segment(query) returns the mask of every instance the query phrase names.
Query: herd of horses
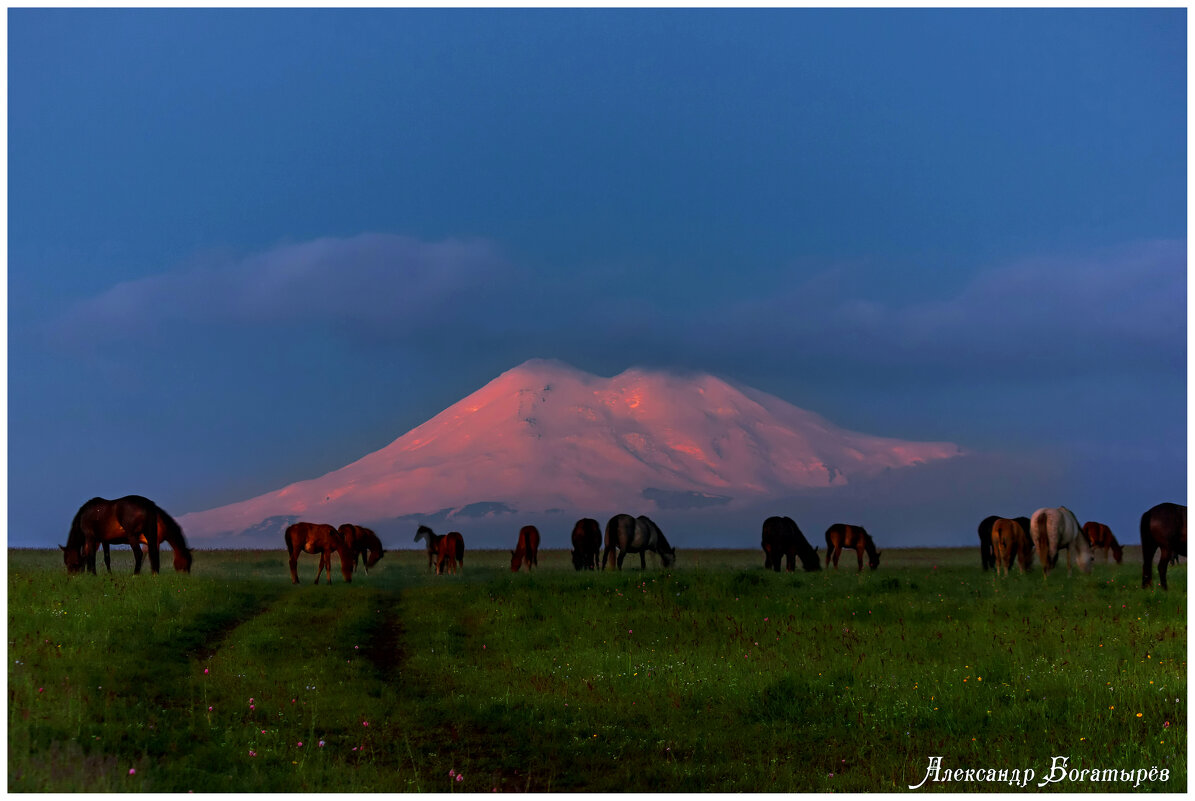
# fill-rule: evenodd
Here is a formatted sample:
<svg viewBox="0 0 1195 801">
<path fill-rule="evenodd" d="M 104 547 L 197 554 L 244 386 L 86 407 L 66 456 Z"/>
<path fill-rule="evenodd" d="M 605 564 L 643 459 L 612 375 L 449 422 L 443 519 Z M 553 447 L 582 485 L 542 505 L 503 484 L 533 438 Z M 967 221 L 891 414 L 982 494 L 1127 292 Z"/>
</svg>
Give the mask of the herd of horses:
<svg viewBox="0 0 1195 801">
<path fill-rule="evenodd" d="M 1105 563 L 1110 556 L 1119 565 L 1123 560 L 1123 549 L 1107 525 L 1092 520 L 1080 527 L 1073 511 L 1064 507 L 1038 509 L 1029 517 L 1008 518 L 992 515 L 980 522 L 978 529 L 983 570 L 995 568 L 997 575 L 1006 575 L 1015 561 L 1022 573 L 1029 569 L 1036 552 L 1045 576 L 1055 568 L 1062 550 L 1066 550 L 1068 575 L 1074 561 L 1083 573 L 1091 572 L 1095 551 L 1102 551 Z M 1186 506 L 1167 502 L 1156 505 L 1142 515 L 1139 528 L 1143 563 L 1142 587 L 1151 587 L 1153 560 L 1158 556 L 1159 584 L 1166 590 L 1166 568 L 1186 555 Z"/>
<path fill-rule="evenodd" d="M 71 524 L 66 545 L 60 545 L 68 573 L 96 572 L 97 552 L 103 550 L 105 566 L 111 572 L 109 548 L 114 544 L 128 544 L 134 553 L 134 574 L 140 574 L 145 546 L 152 574 L 159 572 L 161 544 L 171 546 L 175 571 L 190 572 L 193 558 L 177 522 L 156 504 L 143 496 L 131 495 L 115 500 L 93 498 L 79 508 Z M 995 568 L 998 576 L 1006 575 L 1015 562 L 1023 572 L 1029 569 L 1035 552 L 1046 576 L 1055 567 L 1062 551 L 1066 550 L 1068 575 L 1074 561 L 1083 572 L 1090 573 L 1096 549 L 1120 563 L 1124 552 L 1107 525 L 1091 521 L 1080 527 L 1074 513 L 1066 507 L 1041 508 L 1028 517 L 987 516 L 978 526 L 982 569 Z M 646 552 L 656 553 L 665 569 L 675 563 L 676 552 L 655 522 L 643 515 L 615 514 L 606 524 L 604 538 L 598 521 L 584 517 L 575 523 L 571 537 L 573 567 L 579 571 L 621 567 L 627 554 L 639 554 L 641 568 L 646 569 Z M 326 572 L 329 585 L 332 581 L 332 553 L 338 554 L 343 581 L 349 582 L 359 562 L 367 573 L 386 553 L 377 535 L 369 528 L 347 523 L 338 527 L 298 521 L 287 528 L 284 535 L 292 582 L 298 584 L 297 564 L 300 553 L 319 555 L 315 584 Z M 1158 556 L 1159 584 L 1166 590 L 1166 568 L 1186 555 L 1186 506 L 1163 502 L 1143 513 L 1140 524 L 1144 587 L 1151 587 L 1153 559 Z M 763 522 L 761 544 L 765 557 L 765 569 L 794 571 L 797 558 L 806 572 L 822 569 L 817 552 L 791 517 L 772 516 Z M 869 533 L 859 525 L 836 523 L 825 531 L 825 565 L 837 568 L 843 549 L 855 550 L 860 573 L 866 556 L 870 569 L 878 569 L 881 555 Z M 464 566 L 464 539 L 458 531 L 439 536 L 427 525 L 419 525 L 414 540 L 425 542 L 429 571 L 455 573 Z M 515 549 L 511 551 L 511 571 L 537 566 L 541 536 L 535 525 L 521 527 Z"/>
</svg>

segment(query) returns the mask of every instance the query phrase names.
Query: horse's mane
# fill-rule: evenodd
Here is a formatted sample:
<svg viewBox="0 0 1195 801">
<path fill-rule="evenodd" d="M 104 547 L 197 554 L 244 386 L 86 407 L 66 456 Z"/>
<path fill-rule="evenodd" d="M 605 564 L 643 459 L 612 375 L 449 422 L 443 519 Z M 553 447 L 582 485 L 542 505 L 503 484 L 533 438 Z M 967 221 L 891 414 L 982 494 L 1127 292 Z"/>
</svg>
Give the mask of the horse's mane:
<svg viewBox="0 0 1195 801">
<path fill-rule="evenodd" d="M 83 534 L 81 526 L 81 519 L 84 513 L 89 507 L 98 502 L 102 503 L 107 502 L 105 498 L 95 497 L 80 506 L 72 520 L 67 539 L 66 548 L 76 547 L 82 549 L 82 544 Z"/>
<path fill-rule="evenodd" d="M 865 529 L 859 528 L 863 535 L 864 543 L 864 547 L 868 554 L 872 556 L 876 555 L 876 547 L 873 539 L 869 533 L 864 530 Z"/>
</svg>

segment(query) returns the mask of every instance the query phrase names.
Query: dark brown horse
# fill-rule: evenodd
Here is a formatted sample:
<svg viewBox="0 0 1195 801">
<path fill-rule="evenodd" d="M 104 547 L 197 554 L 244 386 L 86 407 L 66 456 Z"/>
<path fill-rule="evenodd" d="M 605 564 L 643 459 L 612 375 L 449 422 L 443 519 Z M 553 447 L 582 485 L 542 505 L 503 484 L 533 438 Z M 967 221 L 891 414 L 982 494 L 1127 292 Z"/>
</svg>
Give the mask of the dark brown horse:
<svg viewBox="0 0 1195 801">
<path fill-rule="evenodd" d="M 646 568 L 645 552 L 654 551 L 659 555 L 662 565 L 666 568 L 671 566 L 675 560 L 675 549 L 670 545 L 657 525 L 644 515 L 634 518 L 627 514 L 617 514 L 608 521 L 605 531 L 605 548 L 603 556 L 603 571 L 616 555 L 617 568 L 621 570 L 625 556 L 629 553 L 639 553 L 641 561 L 641 570 Z"/>
<path fill-rule="evenodd" d="M 765 553 L 765 568 L 779 572 L 782 557 L 786 558 L 786 568 L 788 572 L 795 572 L 795 560 L 799 555 L 804 570 L 808 572 L 819 571 L 821 567 L 815 548 L 811 546 L 795 522 L 789 517 L 771 516 L 764 521 L 762 530 L 761 545 Z"/>
<path fill-rule="evenodd" d="M 436 570 L 437 574 L 443 574 L 446 568 L 453 574 L 457 573 L 458 567 L 463 568 L 464 543 L 462 535 L 458 532 L 450 532 L 439 539 L 438 547 L 438 558 Z"/>
<path fill-rule="evenodd" d="M 438 557 L 440 543 L 445 535 L 438 535 L 429 527 L 425 525 L 420 525 L 414 538 L 415 543 L 424 539 L 428 558 L 428 569 L 431 570 L 435 568 L 435 562 Z"/>
<path fill-rule="evenodd" d="M 1093 550 L 1102 550 L 1105 562 L 1108 562 L 1109 549 L 1116 564 L 1122 564 L 1123 550 L 1108 526 L 1100 522 L 1090 521 L 1083 525 L 1082 530 Z"/>
<path fill-rule="evenodd" d="M 583 518 L 576 522 L 571 537 L 573 550 L 571 555 L 575 570 L 593 570 L 597 568 L 602 547 L 602 533 L 599 523 L 591 518 Z"/>
<path fill-rule="evenodd" d="M 346 583 L 351 582 L 351 575 L 355 563 L 350 550 L 338 531 L 330 525 L 300 522 L 291 525 L 286 529 L 284 537 L 288 552 L 290 573 L 294 584 L 298 584 L 297 564 L 300 553 L 319 554 L 320 559 L 314 584 L 319 584 L 323 570 L 327 569 L 328 585 L 332 584 L 331 571 L 331 555 L 334 550 L 340 558 L 342 576 Z"/>
<path fill-rule="evenodd" d="M 1160 550 L 1160 557 L 1158 566 L 1159 580 L 1162 589 L 1167 589 L 1166 574 L 1168 565 L 1177 562 L 1179 556 L 1186 556 L 1187 533 L 1186 528 L 1187 510 L 1186 506 L 1167 502 L 1156 505 L 1142 515 L 1140 529 L 1143 564 L 1143 587 L 1152 586 L 1152 566 L 1155 553 Z"/>
<path fill-rule="evenodd" d="M 529 573 L 533 566 L 537 566 L 537 557 L 540 540 L 540 535 L 536 527 L 532 525 L 521 527 L 518 536 L 516 550 L 511 551 L 511 572 L 518 572 L 525 560 Z"/>
<path fill-rule="evenodd" d="M 139 574 L 142 562 L 141 544 L 146 545 L 152 574 L 159 572 L 159 544 L 166 539 L 175 549 L 175 568 L 190 571 L 191 555 L 176 521 L 153 502 L 142 496 L 132 495 L 115 500 L 93 498 L 80 507 L 72 521 L 66 546 L 60 546 L 64 554 L 64 563 L 69 573 L 78 573 L 85 569 L 92 574 L 96 574 L 96 555 L 99 548 L 104 547 L 107 556 L 107 544 L 130 544 L 134 554 L 134 574 Z"/>
<path fill-rule="evenodd" d="M 1020 524 L 1024 532 L 1028 535 L 1031 520 L 1027 517 L 1003 518 L 997 515 L 992 515 L 982 520 L 978 527 L 978 533 L 980 542 L 981 560 L 983 571 L 995 566 L 995 560 L 991 533 L 994 522 L 1000 519 L 1012 520 Z M 1019 544 L 1014 542 L 1012 551 L 1007 566 L 1011 566 L 1013 558 L 1019 557 L 1032 559 L 1031 551 L 1027 557 L 1023 557 Z M 1033 543 L 1029 541 L 1031 549 Z"/>
<path fill-rule="evenodd" d="M 338 532 L 351 552 L 354 568 L 360 560 L 367 574 L 369 569 L 377 564 L 383 556 L 385 552 L 380 541 L 375 532 L 368 528 L 346 523 L 338 527 Z"/>
<path fill-rule="evenodd" d="M 827 529 L 825 536 L 827 547 L 826 564 L 827 568 L 831 562 L 837 570 L 840 553 L 844 548 L 853 549 L 857 552 L 858 562 L 858 570 L 862 572 L 864 551 L 868 554 L 869 567 L 873 570 L 878 568 L 881 552 L 877 551 L 873 539 L 861 526 L 837 523 Z"/>
<path fill-rule="evenodd" d="M 173 554 L 173 566 L 176 572 L 184 572 L 189 573 L 192 565 L 192 553 L 182 538 L 181 529 L 175 534 L 171 532 L 164 531 L 165 524 L 159 517 L 158 532 L 159 551 L 161 545 L 164 541 L 171 545 Z M 110 552 L 110 546 L 116 543 L 105 540 L 101 543 L 104 562 L 108 572 L 111 573 Z M 137 538 L 138 546 L 148 546 L 145 536 L 141 535 Z"/>
<path fill-rule="evenodd" d="M 1014 562 L 1019 556 L 1019 565 L 1022 573 L 1029 569 L 1033 551 L 1032 543 L 1026 530 L 1018 520 L 1002 518 L 997 518 L 993 523 L 990 531 L 995 566 L 998 574 L 1002 573 L 1006 575 Z"/>
</svg>

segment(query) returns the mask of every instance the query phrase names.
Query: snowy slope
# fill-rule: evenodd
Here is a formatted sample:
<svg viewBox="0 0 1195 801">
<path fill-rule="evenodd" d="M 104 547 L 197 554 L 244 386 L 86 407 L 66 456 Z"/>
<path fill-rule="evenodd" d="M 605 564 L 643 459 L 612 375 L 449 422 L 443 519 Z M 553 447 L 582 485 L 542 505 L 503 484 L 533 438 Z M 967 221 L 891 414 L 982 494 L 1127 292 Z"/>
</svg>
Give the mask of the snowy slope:
<svg viewBox="0 0 1195 801">
<path fill-rule="evenodd" d="M 960 455 L 957 445 L 941 442 L 910 442 L 844 431 L 821 417 L 760 391 L 735 387 L 715 377 L 633 369 L 611 378 L 596 377 L 555 361 L 531 360 L 509 371 L 385 447 L 333 472 L 245 501 L 179 518 L 189 536 L 237 535 L 270 520 L 306 519 L 318 522 L 378 521 L 488 503 L 491 510 L 610 510 L 732 505 L 808 488 L 835 486 L 884 471 Z"/>
</svg>

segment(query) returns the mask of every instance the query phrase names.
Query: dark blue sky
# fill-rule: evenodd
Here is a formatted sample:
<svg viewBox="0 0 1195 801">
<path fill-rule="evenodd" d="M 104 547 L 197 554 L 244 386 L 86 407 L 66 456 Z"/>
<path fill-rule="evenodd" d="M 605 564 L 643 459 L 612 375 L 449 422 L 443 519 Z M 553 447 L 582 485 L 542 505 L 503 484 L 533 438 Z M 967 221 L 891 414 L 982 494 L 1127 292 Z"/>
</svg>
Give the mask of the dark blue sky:
<svg viewBox="0 0 1195 801">
<path fill-rule="evenodd" d="M 549 356 L 607 376 L 635 364 L 714 371 L 871 434 L 955 441 L 989 460 L 950 500 L 961 519 L 1064 503 L 1129 535 L 1141 510 L 1186 495 L 1186 10 L 256 10 L 9 10 L 9 525 L 11 544 L 61 542 L 74 509 L 92 495 L 148 494 L 176 514 L 234 501 L 336 468 L 380 447 L 523 359 Z M 950 523 L 924 540 L 969 542 L 974 533 Z"/>
</svg>

